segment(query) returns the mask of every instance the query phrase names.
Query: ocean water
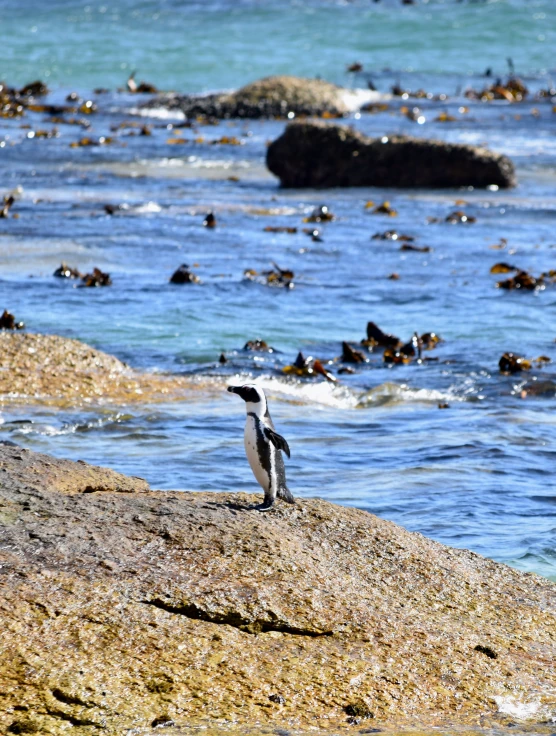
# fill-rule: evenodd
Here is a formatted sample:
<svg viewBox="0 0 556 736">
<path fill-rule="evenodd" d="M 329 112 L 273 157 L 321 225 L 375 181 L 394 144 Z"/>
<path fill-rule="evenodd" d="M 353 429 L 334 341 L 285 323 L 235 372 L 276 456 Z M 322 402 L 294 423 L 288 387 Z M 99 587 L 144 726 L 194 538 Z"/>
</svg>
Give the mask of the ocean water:
<svg viewBox="0 0 556 736">
<path fill-rule="evenodd" d="M 501 375 L 497 363 L 504 351 L 556 360 L 556 284 L 531 293 L 498 289 L 490 266 L 503 260 L 537 274 L 556 268 L 556 149 L 554 101 L 535 99 L 535 92 L 552 85 L 556 5 L 551 1 L 419 2 L 409 7 L 393 1 L 219 2 L 81 2 L 53 0 L 46 5 L 24 0 L 17 4 L 0 0 L 4 37 L 0 55 L 1 78 L 16 86 L 41 77 L 52 88 L 48 101 L 62 103 L 71 90 L 98 103 L 89 128 L 57 123 L 38 111 L 16 120 L 0 119 L 0 158 L 4 193 L 20 187 L 13 218 L 0 220 L 0 308 L 8 308 L 32 330 L 74 337 L 115 355 L 137 368 L 193 375 L 206 389 L 187 402 L 129 407 L 102 406 L 73 411 L 4 403 L 1 413 L 0 436 L 40 451 L 101 464 L 147 478 L 155 489 L 258 490 L 243 453 L 244 404 L 224 390 L 228 383 L 255 381 L 266 388 L 277 429 L 286 436 L 293 454 L 286 466 L 291 490 L 299 497 L 319 496 L 338 503 L 358 506 L 450 545 L 465 548 L 556 580 L 556 371 L 551 363 L 534 363 L 528 374 Z M 386 95 L 394 83 L 448 94 L 447 101 L 393 99 L 385 112 L 355 114 L 346 122 L 370 135 L 410 134 L 487 145 L 514 158 L 520 183 L 511 191 L 282 190 L 263 164 L 267 142 L 281 134 L 285 121 L 232 121 L 181 132 L 184 144 L 169 144 L 181 119 L 138 109 L 144 98 L 116 91 L 135 68 L 139 79 L 182 92 L 229 89 L 272 72 L 316 76 L 363 89 L 369 79 Z M 357 347 L 370 321 L 408 341 L 414 332 L 437 332 L 444 341 L 421 362 L 387 367 L 376 350 L 353 374 L 339 373 L 342 340 Z M 505 76 L 509 56 L 533 94 L 522 104 L 468 102 L 461 94 L 466 86 L 483 87 L 485 68 Z M 51 275 L 62 260 L 86 272 L 96 265 L 112 275 L 112 287 L 82 290 Z M 300 350 L 323 361 L 338 380 L 294 379 L 283 372 Z M 295 289 L 274 288 L 244 278 L 244 269 L 268 270 L 274 262 L 295 272 Z M 337 218 L 321 226 L 321 243 L 303 233 L 304 218 L 324 203 Z M 180 263 L 194 264 L 202 284 L 173 286 L 167 280 Z M 427 252 L 400 251 L 400 241 L 371 238 L 391 229 L 412 236 Z M 112 145 L 72 148 L 83 136 L 112 136 Z M 398 217 L 372 214 L 369 202 L 390 201 Z M 450 225 L 445 216 L 459 208 L 477 221 Z M 246 341 L 261 338 L 274 352 L 244 351 Z M 151 136 L 141 136 L 121 123 L 149 124 Z M 402 106 L 420 107 L 421 124 L 408 120 Z M 355 60 L 365 64 L 362 75 L 346 75 L 345 66 Z M 219 224 L 212 231 L 201 225 L 206 212 L 213 211 Z M 296 226 L 296 234 L 264 232 L 267 226 Z M 242 145 L 210 144 L 223 136 L 236 136 Z M 32 132 L 57 128 L 57 137 L 40 138 Z M 111 217 L 103 209 L 107 203 L 126 206 Z M 446 124 L 436 119 L 445 111 L 456 119 Z"/>
</svg>

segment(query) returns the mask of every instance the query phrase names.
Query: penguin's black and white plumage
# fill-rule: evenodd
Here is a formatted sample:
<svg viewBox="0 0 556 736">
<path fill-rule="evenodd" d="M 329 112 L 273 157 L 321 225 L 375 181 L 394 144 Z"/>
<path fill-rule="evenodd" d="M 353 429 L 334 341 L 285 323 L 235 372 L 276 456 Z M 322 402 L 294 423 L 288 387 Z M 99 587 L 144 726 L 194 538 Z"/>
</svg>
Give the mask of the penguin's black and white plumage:
<svg viewBox="0 0 556 736">
<path fill-rule="evenodd" d="M 239 395 L 246 403 L 247 414 L 244 435 L 244 441 L 247 458 L 256 479 L 263 489 L 264 493 L 264 502 L 256 508 L 262 512 L 272 508 L 277 497 L 289 503 L 296 503 L 286 484 L 285 468 L 281 450 L 290 457 L 289 447 L 285 439 L 275 431 L 264 392 L 261 388 L 250 384 L 241 386 L 229 386 L 228 391 Z"/>
</svg>

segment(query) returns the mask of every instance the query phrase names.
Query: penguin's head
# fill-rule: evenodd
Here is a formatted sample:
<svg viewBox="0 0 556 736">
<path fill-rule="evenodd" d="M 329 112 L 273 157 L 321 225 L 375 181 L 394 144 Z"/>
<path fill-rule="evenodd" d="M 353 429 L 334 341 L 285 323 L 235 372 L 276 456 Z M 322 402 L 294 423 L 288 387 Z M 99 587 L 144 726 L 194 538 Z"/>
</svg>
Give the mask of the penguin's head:
<svg viewBox="0 0 556 736">
<path fill-rule="evenodd" d="M 262 389 L 254 385 L 247 384 L 242 386 L 228 386 L 227 391 L 238 395 L 247 403 L 260 404 L 264 405 L 266 402 L 264 393 Z"/>
</svg>

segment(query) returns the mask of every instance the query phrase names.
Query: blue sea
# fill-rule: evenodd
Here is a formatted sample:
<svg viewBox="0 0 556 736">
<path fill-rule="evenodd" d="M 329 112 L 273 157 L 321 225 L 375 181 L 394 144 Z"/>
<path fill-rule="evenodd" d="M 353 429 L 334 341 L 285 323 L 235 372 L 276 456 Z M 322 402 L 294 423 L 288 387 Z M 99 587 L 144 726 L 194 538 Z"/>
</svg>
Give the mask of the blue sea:
<svg viewBox="0 0 556 736">
<path fill-rule="evenodd" d="M 286 464 L 289 486 L 297 497 L 319 497 L 366 510 L 449 545 L 465 548 L 556 581 L 556 368 L 539 356 L 556 360 L 556 284 L 534 291 L 499 289 L 495 283 L 511 275 L 491 275 L 491 266 L 504 261 L 538 276 L 556 267 L 556 101 L 536 94 L 555 85 L 556 4 L 550 0 L 418 1 L 409 6 L 395 0 L 334 0 L 80 1 L 1 0 L 0 78 L 16 87 L 40 78 L 50 87 L 47 103 L 63 104 L 71 92 L 98 105 L 85 127 L 53 122 L 45 112 L 31 112 L 18 119 L 0 119 L 1 194 L 16 191 L 15 217 L 0 220 L 0 304 L 26 323 L 28 330 L 76 338 L 115 355 L 137 369 L 192 375 L 202 388 L 186 401 L 165 404 L 61 409 L 2 402 L 0 436 L 37 450 L 112 467 L 148 479 L 154 489 L 257 491 L 243 452 L 244 405 L 224 389 L 230 383 L 255 381 L 266 389 L 277 430 L 287 438 L 293 456 Z M 371 81 L 387 108 L 376 113 L 355 112 L 344 122 L 374 137 L 400 133 L 487 146 L 510 156 L 517 166 L 518 186 L 511 190 L 386 190 L 382 189 L 282 190 L 265 166 L 266 145 L 282 133 L 285 121 L 231 121 L 176 131 L 184 120 L 161 109 L 141 110 L 148 97 L 121 92 L 133 71 L 137 80 L 182 93 L 233 89 L 263 76 L 282 73 L 327 79 L 365 94 Z M 415 333 L 438 333 L 443 341 L 420 362 L 388 366 L 376 349 L 351 373 L 339 372 L 342 340 L 359 349 L 369 320 L 406 341 Z M 481 89 L 509 72 L 509 60 L 531 92 L 523 103 L 477 102 L 463 96 L 467 87 Z M 112 287 L 84 290 L 51 275 L 63 260 L 85 272 L 96 266 L 112 274 Z M 299 352 L 320 359 L 338 383 L 284 373 Z M 244 270 L 267 271 L 274 263 L 295 273 L 293 290 L 245 279 Z M 305 218 L 324 204 L 336 217 L 321 226 L 319 242 L 303 232 Z M 531 371 L 502 375 L 497 361 L 508 351 L 532 360 Z M 393 84 L 447 95 L 447 99 L 388 98 Z M 182 262 L 191 265 L 202 283 L 175 287 L 168 279 Z M 401 250 L 402 241 L 372 238 L 391 229 L 415 238 L 413 244 L 427 251 Z M 85 136 L 112 138 L 111 144 L 71 147 Z M 273 352 L 245 351 L 247 340 L 265 339 Z M 388 200 L 398 216 L 373 214 L 373 207 Z M 458 209 L 476 222 L 448 223 L 445 218 Z M 265 227 L 297 227 L 296 234 L 267 232 Z M 202 226 L 209 210 L 218 218 L 214 230 Z M 211 144 L 224 136 L 238 138 L 241 145 Z M 345 71 L 354 61 L 364 65 L 360 74 Z M 139 136 L 137 124 L 150 126 L 151 136 Z M 124 205 L 111 216 L 106 204 Z M 185 144 L 167 143 L 181 134 Z"/>
</svg>

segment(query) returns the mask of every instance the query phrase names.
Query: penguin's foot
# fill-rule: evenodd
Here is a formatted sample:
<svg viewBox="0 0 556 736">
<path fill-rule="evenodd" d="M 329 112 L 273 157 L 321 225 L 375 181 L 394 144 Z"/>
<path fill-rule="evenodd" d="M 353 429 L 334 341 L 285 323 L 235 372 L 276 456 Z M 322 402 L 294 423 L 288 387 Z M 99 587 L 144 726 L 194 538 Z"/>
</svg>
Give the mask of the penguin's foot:
<svg viewBox="0 0 556 736">
<path fill-rule="evenodd" d="M 262 502 L 264 503 L 254 506 L 253 508 L 261 512 L 272 510 L 274 507 L 274 502 L 269 503 L 265 502 Z"/>
</svg>

